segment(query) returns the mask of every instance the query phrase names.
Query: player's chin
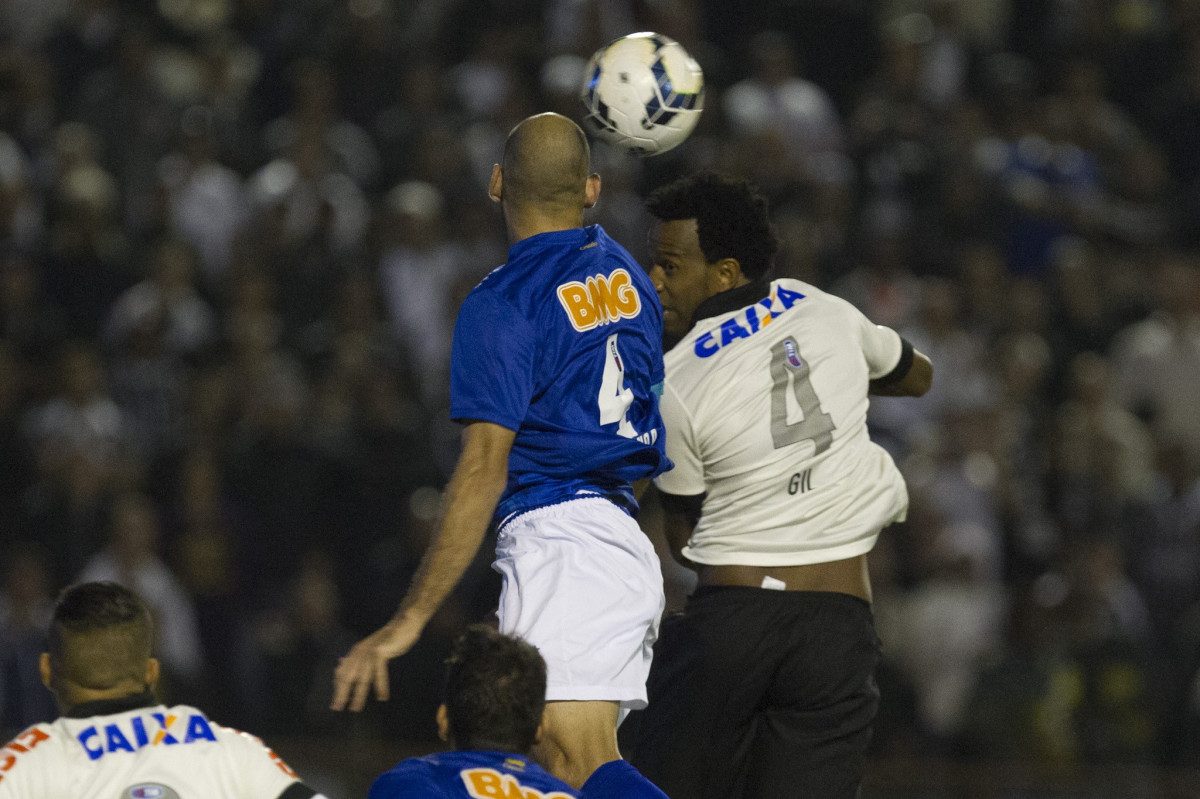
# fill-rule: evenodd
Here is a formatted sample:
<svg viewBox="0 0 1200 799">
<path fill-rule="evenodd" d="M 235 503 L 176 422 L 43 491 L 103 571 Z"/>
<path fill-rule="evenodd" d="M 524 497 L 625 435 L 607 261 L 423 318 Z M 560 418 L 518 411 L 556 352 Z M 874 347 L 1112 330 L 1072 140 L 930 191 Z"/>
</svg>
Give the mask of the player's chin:
<svg viewBox="0 0 1200 799">
<path fill-rule="evenodd" d="M 672 308 L 664 308 L 663 313 L 663 328 L 666 335 L 677 339 L 686 333 L 686 326 L 680 314 Z"/>
</svg>

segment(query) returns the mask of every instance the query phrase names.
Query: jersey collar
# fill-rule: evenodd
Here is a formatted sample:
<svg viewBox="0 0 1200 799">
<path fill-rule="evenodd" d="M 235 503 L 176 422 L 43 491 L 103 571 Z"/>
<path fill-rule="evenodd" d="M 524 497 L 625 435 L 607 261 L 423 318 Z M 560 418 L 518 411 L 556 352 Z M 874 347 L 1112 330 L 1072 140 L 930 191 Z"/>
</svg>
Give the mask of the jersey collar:
<svg viewBox="0 0 1200 799">
<path fill-rule="evenodd" d="M 78 704 L 71 707 L 64 715 L 69 718 L 83 718 L 120 713 L 136 709 L 157 705 L 158 701 L 150 689 L 140 693 L 117 698 L 92 701 Z"/>
<path fill-rule="evenodd" d="M 546 232 L 532 235 L 510 246 L 509 251 L 509 260 L 515 260 L 526 252 L 552 246 L 564 246 L 574 244 L 584 244 L 597 236 L 598 226 L 594 224 L 585 227 Z"/>
<path fill-rule="evenodd" d="M 770 286 L 766 278 L 759 278 L 745 285 L 717 293 L 700 303 L 695 310 L 693 316 L 693 324 L 703 319 L 721 315 L 746 307 L 767 296 L 770 292 Z"/>
</svg>

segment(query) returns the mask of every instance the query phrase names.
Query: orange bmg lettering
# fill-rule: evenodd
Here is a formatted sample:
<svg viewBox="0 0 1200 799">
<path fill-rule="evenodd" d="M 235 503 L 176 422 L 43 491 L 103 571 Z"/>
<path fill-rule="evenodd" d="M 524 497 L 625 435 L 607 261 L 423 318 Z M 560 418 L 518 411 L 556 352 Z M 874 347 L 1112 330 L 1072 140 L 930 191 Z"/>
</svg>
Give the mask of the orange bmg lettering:
<svg viewBox="0 0 1200 799">
<path fill-rule="evenodd" d="M 559 285 L 557 291 L 558 297 L 574 329 L 581 332 L 625 318 L 635 318 L 641 311 L 640 297 L 628 272 L 622 267 L 607 275 L 598 275 L 588 278 L 586 282 L 573 281 Z"/>
<path fill-rule="evenodd" d="M 522 786 L 514 776 L 501 773 L 489 768 L 464 769 L 460 774 L 469 795 L 477 799 L 571 799 L 568 794 L 556 791 L 547 794 L 533 788 Z"/>
</svg>

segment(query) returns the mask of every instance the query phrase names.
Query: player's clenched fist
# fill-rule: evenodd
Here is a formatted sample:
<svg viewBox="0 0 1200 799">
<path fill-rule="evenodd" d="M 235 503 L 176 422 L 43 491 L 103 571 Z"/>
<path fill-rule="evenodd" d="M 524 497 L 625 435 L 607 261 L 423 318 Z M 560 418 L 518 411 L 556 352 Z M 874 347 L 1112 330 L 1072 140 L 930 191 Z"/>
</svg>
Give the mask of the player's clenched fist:
<svg viewBox="0 0 1200 799">
<path fill-rule="evenodd" d="M 347 707 L 354 712 L 362 711 L 373 683 L 377 700 L 386 701 L 389 697 L 389 687 L 387 665 L 390 660 L 407 652 L 419 638 L 423 625 L 405 619 L 392 621 L 355 645 L 346 656 L 341 659 L 334 675 L 334 692 L 331 709 L 341 711 Z"/>
</svg>

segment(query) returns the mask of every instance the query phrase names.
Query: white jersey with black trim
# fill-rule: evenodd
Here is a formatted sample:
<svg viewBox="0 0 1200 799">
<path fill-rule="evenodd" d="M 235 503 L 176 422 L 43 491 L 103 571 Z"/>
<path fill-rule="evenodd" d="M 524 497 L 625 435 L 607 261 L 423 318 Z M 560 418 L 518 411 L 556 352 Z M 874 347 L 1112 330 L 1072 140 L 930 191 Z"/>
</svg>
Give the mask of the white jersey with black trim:
<svg viewBox="0 0 1200 799">
<path fill-rule="evenodd" d="M 908 499 L 905 483 L 889 454 L 869 439 L 866 424 L 869 381 L 890 374 L 901 358 L 902 342 L 895 330 L 875 325 L 849 303 L 799 280 L 781 279 L 768 284 L 761 282 L 720 294 L 699 306 L 695 327 L 665 355 L 666 378 L 660 408 L 667 427 L 667 452 L 675 468 L 654 480 L 665 493 L 686 496 L 705 494 L 701 515 L 683 554 L 695 563 L 713 565 L 781 566 L 828 562 L 868 553 L 883 527 L 905 517 Z"/>
<path fill-rule="evenodd" d="M 0 749 L 0 799 L 276 799 L 286 793 L 287 799 L 315 796 L 311 790 L 305 789 L 289 766 L 255 736 L 217 725 L 195 707 L 152 705 L 113 713 L 80 718 L 63 717 L 52 723 L 33 725 Z"/>
</svg>

